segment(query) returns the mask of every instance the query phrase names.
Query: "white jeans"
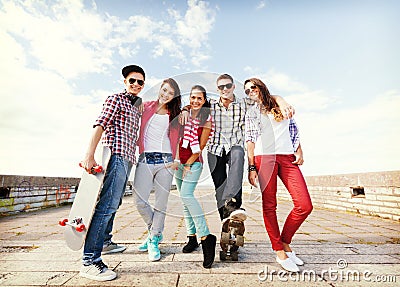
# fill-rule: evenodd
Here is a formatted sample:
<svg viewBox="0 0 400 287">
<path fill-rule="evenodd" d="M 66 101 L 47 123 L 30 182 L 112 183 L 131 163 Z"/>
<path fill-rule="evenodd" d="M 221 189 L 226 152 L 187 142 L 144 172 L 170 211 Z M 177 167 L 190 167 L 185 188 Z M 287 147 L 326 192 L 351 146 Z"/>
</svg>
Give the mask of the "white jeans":
<svg viewBox="0 0 400 287">
<path fill-rule="evenodd" d="M 156 164 L 148 164 L 144 161 L 138 163 L 136 168 L 134 182 L 134 194 L 137 210 L 145 222 L 149 231 L 152 236 L 159 235 L 163 232 L 167 206 L 168 199 L 173 177 L 173 171 L 169 168 L 165 168 L 168 163 Z M 153 207 L 149 202 L 150 192 L 154 189 L 155 193 L 155 201 Z"/>
</svg>

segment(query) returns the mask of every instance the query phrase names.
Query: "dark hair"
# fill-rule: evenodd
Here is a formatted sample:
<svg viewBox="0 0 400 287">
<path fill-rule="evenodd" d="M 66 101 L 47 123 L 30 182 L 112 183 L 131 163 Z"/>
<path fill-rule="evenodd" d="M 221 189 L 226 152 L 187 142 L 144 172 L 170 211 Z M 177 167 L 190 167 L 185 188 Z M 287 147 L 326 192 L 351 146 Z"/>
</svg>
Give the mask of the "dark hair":
<svg viewBox="0 0 400 287">
<path fill-rule="evenodd" d="M 228 74 L 222 74 L 217 78 L 216 82 L 218 83 L 219 80 L 223 79 L 227 79 L 231 80 L 232 83 L 234 83 L 233 77 Z"/>
<path fill-rule="evenodd" d="M 125 66 L 122 70 L 122 74 L 125 79 L 130 73 L 135 72 L 139 73 L 143 75 L 143 80 L 145 80 L 145 74 L 144 70 L 140 66 L 134 65 L 127 65 L 129 66 Z"/>
<path fill-rule="evenodd" d="M 196 85 L 192 87 L 191 90 L 190 94 L 191 94 L 193 90 L 198 90 L 202 93 L 203 97 L 205 100 L 205 102 L 201 108 L 199 112 L 198 116 L 200 120 L 200 124 L 203 125 L 204 125 L 208 118 L 210 114 L 210 111 L 211 105 L 208 99 L 207 100 L 207 95 L 206 91 L 204 87 L 200 85 Z"/>
<path fill-rule="evenodd" d="M 174 96 L 172 100 L 166 104 L 167 108 L 169 112 L 169 122 L 172 123 L 174 119 L 178 117 L 181 112 L 181 94 L 180 89 L 177 83 L 174 79 L 170 78 L 167 78 L 162 82 L 161 87 L 165 84 L 169 84 L 170 86 L 174 91 Z"/>
<path fill-rule="evenodd" d="M 281 121 L 283 118 L 283 116 L 276 101 L 275 100 L 271 95 L 267 87 L 260 79 L 256 78 L 251 78 L 249 79 L 248 79 L 244 82 L 244 86 L 249 82 L 253 83 L 256 87 L 257 86 L 260 91 L 259 97 L 263 107 L 266 111 L 271 112 L 272 112 L 276 121 Z"/>
</svg>

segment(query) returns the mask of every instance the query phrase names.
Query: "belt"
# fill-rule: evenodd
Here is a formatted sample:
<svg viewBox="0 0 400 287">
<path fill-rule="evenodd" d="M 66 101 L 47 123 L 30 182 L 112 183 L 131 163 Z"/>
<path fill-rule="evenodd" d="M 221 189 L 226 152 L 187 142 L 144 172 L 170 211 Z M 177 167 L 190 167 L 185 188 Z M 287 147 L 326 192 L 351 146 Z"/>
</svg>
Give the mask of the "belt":
<svg viewBox="0 0 400 287">
<path fill-rule="evenodd" d="M 150 152 L 143 152 L 139 157 L 139 162 L 144 162 L 148 164 L 160 164 L 165 163 L 172 162 L 172 154 L 170 153 Z"/>
</svg>

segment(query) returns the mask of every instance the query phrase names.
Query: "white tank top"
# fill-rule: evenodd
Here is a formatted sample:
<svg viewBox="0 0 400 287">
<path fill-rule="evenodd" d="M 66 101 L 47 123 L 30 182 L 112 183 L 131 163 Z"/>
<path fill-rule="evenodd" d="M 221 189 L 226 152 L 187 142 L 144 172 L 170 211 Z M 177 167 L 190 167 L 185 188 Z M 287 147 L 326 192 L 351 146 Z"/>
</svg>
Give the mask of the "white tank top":
<svg viewBox="0 0 400 287">
<path fill-rule="evenodd" d="M 153 152 L 172 153 L 170 141 L 168 136 L 169 120 L 169 115 L 164 115 L 154 114 L 148 121 L 144 135 L 144 152 Z"/>
<path fill-rule="evenodd" d="M 292 142 L 290 137 L 289 126 L 290 120 L 284 120 L 278 123 L 274 118 L 272 114 L 261 114 L 261 134 L 258 138 L 255 144 L 254 156 L 255 155 L 286 154 L 293 154 L 294 150 Z"/>
</svg>

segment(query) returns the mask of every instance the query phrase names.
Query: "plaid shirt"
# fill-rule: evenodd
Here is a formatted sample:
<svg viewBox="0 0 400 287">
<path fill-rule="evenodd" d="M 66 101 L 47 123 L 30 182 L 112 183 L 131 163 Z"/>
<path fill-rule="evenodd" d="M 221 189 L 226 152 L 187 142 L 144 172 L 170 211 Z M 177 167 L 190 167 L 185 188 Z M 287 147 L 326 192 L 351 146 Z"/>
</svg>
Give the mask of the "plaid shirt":
<svg viewBox="0 0 400 287">
<path fill-rule="evenodd" d="M 257 104 L 254 108 L 250 109 L 246 115 L 245 124 L 246 133 L 245 138 L 246 142 L 250 141 L 255 143 L 261 134 L 261 113 L 260 109 Z M 296 151 L 300 143 L 299 131 L 295 120 L 291 117 L 289 124 L 289 131 L 294 151 Z"/>
<path fill-rule="evenodd" d="M 124 92 L 107 97 L 102 110 L 94 125 L 95 126 L 102 126 L 105 131 L 102 138 L 102 144 L 110 147 L 112 154 L 117 154 L 125 158 L 134 164 L 136 163 L 135 156 L 136 142 L 138 137 L 139 123 L 140 117 L 141 115 L 137 107 L 133 106 L 129 98 L 133 96 L 125 90 Z"/>
<path fill-rule="evenodd" d="M 254 102 L 247 98 L 243 98 L 238 100 L 235 99 L 226 109 L 220 101 L 220 100 L 210 99 L 211 107 L 211 116 L 213 117 L 215 125 L 215 130 L 213 135 L 208 144 L 208 151 L 212 154 L 219 156 L 222 156 L 224 148 L 227 154 L 233 146 L 240 146 L 244 148 L 245 128 L 245 115 L 248 108 L 254 104 Z"/>
</svg>

